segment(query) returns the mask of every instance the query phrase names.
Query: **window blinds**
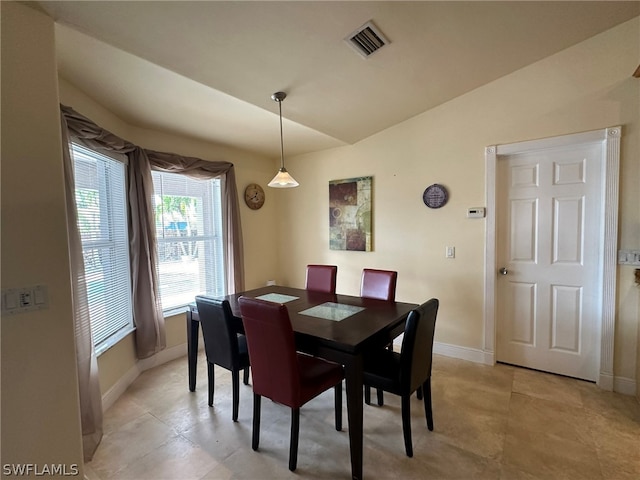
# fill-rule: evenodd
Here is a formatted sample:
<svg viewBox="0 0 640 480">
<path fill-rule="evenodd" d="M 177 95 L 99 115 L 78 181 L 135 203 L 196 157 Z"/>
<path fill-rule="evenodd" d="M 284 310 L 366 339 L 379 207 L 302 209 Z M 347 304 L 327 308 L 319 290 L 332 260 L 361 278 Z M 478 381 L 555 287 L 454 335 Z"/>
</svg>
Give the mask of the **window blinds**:
<svg viewBox="0 0 640 480">
<path fill-rule="evenodd" d="M 125 163 L 76 144 L 72 144 L 75 175 L 75 187 L 78 228 L 80 232 L 83 251 L 85 275 L 93 341 L 97 347 L 122 330 L 132 328 L 131 286 L 128 241 L 125 181 Z"/>
<path fill-rule="evenodd" d="M 159 288 L 163 311 L 185 306 L 194 301 L 197 294 L 225 295 L 222 223 L 220 179 L 206 180 L 194 179 L 177 173 L 152 172 L 154 184 L 154 200 L 158 257 L 158 266 Z"/>
</svg>

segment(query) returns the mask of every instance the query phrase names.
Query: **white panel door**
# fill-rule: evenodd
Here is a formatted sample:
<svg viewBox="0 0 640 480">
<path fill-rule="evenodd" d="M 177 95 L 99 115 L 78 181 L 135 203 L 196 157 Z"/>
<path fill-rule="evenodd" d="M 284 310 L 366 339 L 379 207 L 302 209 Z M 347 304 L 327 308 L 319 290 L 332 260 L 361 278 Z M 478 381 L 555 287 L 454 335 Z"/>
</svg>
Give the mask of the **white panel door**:
<svg viewBox="0 0 640 480">
<path fill-rule="evenodd" d="M 596 380 L 598 372 L 598 334 L 601 280 L 602 205 L 602 145 L 591 144 L 542 150 L 500 157 L 497 167 L 497 262 L 500 269 L 497 282 L 497 302 L 496 357 L 498 361 L 589 380 Z"/>
</svg>

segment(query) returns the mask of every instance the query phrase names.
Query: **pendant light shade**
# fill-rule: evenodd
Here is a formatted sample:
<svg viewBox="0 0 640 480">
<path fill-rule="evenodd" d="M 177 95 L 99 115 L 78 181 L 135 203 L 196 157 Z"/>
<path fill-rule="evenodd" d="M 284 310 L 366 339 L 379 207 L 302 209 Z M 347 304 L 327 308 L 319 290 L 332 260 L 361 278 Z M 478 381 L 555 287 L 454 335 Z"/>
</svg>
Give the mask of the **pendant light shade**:
<svg viewBox="0 0 640 480">
<path fill-rule="evenodd" d="M 290 188 L 299 186 L 299 184 L 289 173 L 284 167 L 282 167 L 268 185 L 269 187 L 280 188 Z"/>
<path fill-rule="evenodd" d="M 282 120 L 282 102 L 286 97 L 286 92 L 276 92 L 271 96 L 272 100 L 276 101 L 279 106 L 280 134 L 281 156 L 281 167 L 275 177 L 269 182 L 268 186 L 276 188 L 291 188 L 299 186 L 299 183 L 289 174 L 284 165 L 283 133 Z"/>
</svg>

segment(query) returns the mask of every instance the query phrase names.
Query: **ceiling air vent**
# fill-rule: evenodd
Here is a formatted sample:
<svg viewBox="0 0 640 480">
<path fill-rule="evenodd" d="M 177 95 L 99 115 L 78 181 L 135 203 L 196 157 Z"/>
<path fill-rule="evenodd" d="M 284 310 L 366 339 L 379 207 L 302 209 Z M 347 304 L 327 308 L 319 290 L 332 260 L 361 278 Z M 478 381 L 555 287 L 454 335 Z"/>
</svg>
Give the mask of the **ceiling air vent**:
<svg viewBox="0 0 640 480">
<path fill-rule="evenodd" d="M 345 40 L 361 55 L 366 58 L 390 42 L 386 38 L 370 21 L 365 24 L 346 38 Z"/>
</svg>

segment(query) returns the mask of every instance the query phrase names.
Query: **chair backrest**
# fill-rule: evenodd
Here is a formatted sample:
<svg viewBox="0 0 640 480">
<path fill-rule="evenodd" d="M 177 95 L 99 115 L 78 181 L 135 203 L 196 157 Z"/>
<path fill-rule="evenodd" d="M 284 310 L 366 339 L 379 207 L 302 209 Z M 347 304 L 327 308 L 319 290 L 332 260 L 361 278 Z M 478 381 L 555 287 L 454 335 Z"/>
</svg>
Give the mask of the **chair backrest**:
<svg viewBox="0 0 640 480">
<path fill-rule="evenodd" d="M 439 303 L 438 299 L 432 298 L 410 313 L 406 321 L 401 353 L 400 368 L 400 383 L 403 389 L 408 388 L 411 393 L 426 381 L 431 376 L 433 344 L 436 319 Z"/>
<path fill-rule="evenodd" d="M 246 336 L 252 371 L 252 383 L 254 393 L 267 397 L 277 402 L 290 406 L 295 405 L 300 395 L 300 377 L 294 335 L 286 305 L 253 298 L 239 297 L 239 303 Z"/>
<path fill-rule="evenodd" d="M 228 300 L 222 300 L 200 296 L 196 296 L 196 302 L 205 346 L 205 350 L 208 362 L 219 365 L 230 370 L 239 368 L 237 367 L 239 353 L 237 333 L 233 326 L 234 318 Z"/>
<path fill-rule="evenodd" d="M 306 276 L 306 289 L 308 290 L 335 294 L 336 288 L 337 270 L 337 266 L 333 265 L 307 265 Z"/>
<path fill-rule="evenodd" d="M 397 272 L 393 271 L 372 269 L 363 269 L 361 283 L 360 297 L 391 301 L 395 301 L 395 297 L 397 278 Z"/>
</svg>

